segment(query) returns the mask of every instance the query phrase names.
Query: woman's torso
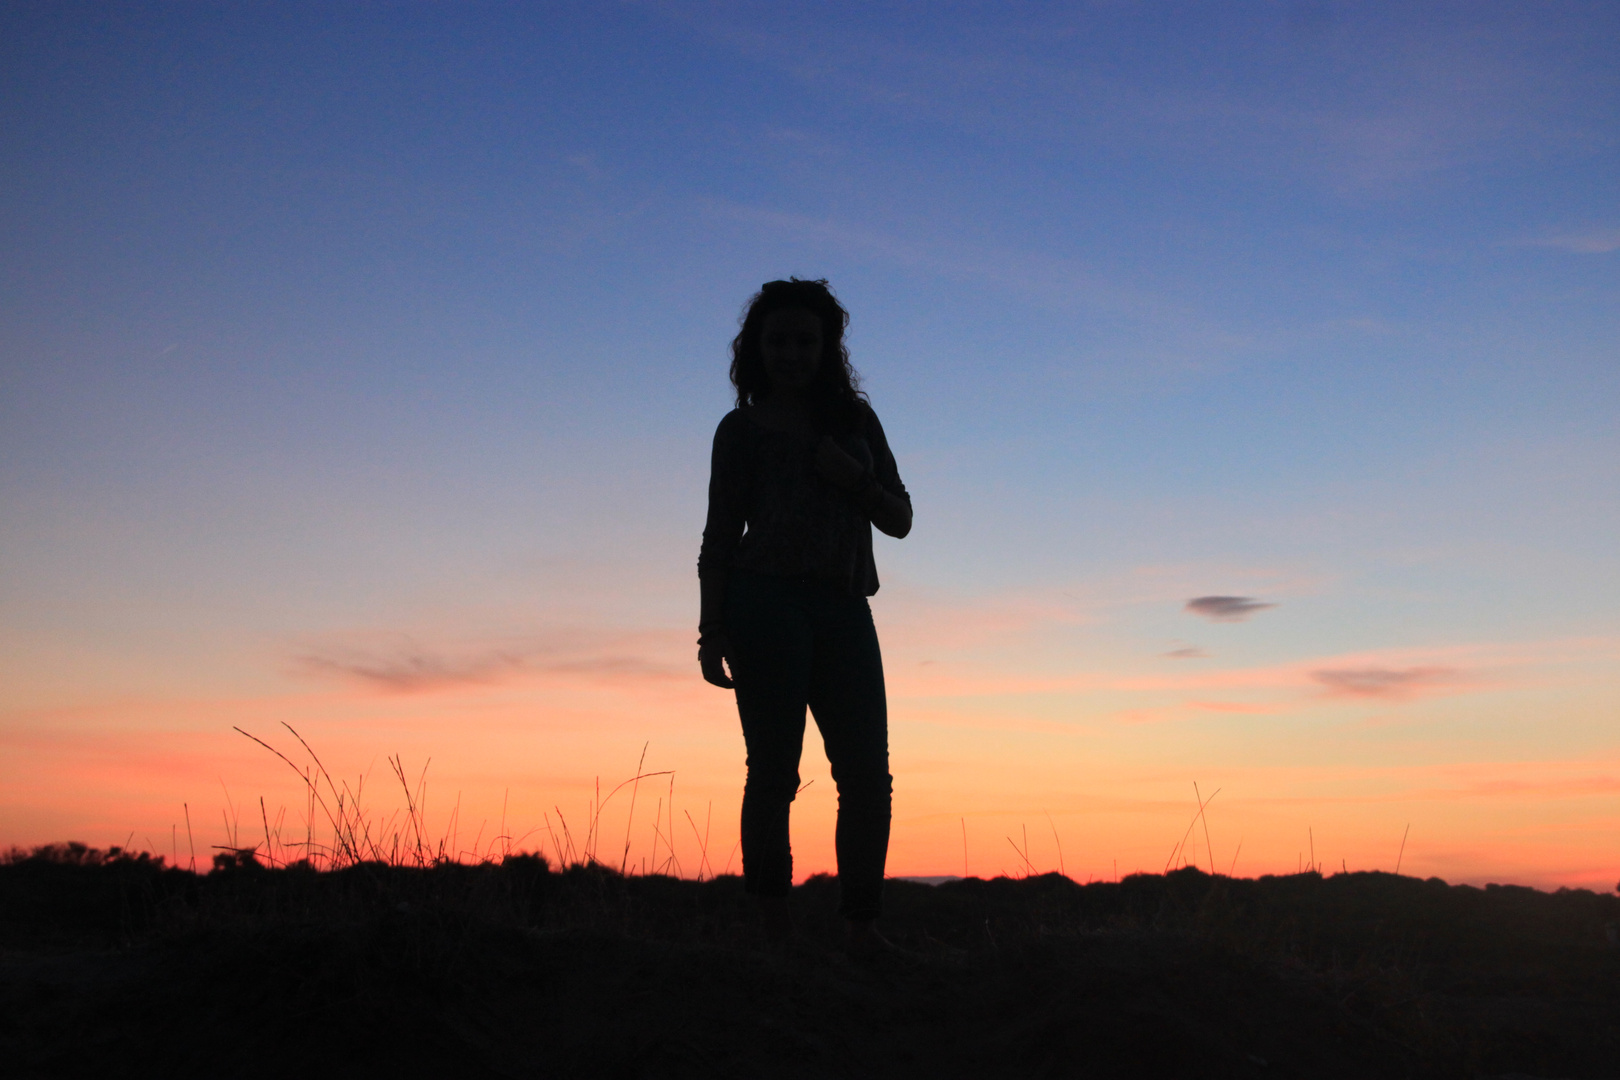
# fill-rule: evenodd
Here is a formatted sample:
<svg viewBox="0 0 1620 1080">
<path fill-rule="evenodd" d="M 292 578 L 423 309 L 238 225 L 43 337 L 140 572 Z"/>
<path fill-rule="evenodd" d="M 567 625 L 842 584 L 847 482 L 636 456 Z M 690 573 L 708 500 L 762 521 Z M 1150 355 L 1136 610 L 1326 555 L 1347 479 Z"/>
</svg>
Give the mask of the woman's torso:
<svg viewBox="0 0 1620 1080">
<path fill-rule="evenodd" d="M 772 423 L 777 417 L 752 415 L 753 409 L 743 409 L 743 416 L 752 437 L 753 477 L 747 505 L 747 529 L 739 543 L 734 566 L 757 573 L 811 577 L 842 586 L 854 585 L 870 542 L 870 525 L 849 496 L 818 474 L 815 463 L 821 435 L 809 426 Z M 834 437 L 841 448 L 865 468 L 872 466 L 872 452 L 864 436 L 853 432 Z"/>
<path fill-rule="evenodd" d="M 743 526 L 727 568 L 768 575 L 810 578 L 858 595 L 871 595 L 878 586 L 871 559 L 871 525 L 852 497 L 819 475 L 815 462 L 821 435 L 810 423 L 754 406 L 736 410 L 724 419 L 717 433 L 709 528 L 705 532 L 706 558 L 711 541 L 724 545 L 726 536 L 710 537 Z M 865 469 L 875 468 L 874 451 L 863 424 L 833 439 Z"/>
</svg>

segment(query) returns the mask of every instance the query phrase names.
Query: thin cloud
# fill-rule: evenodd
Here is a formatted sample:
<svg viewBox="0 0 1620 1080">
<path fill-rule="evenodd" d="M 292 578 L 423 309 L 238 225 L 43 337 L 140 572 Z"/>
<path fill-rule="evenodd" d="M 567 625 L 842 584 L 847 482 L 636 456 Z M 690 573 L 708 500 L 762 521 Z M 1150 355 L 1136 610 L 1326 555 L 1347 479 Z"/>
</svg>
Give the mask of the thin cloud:
<svg viewBox="0 0 1620 1080">
<path fill-rule="evenodd" d="M 298 666 L 309 673 L 357 680 L 377 688 L 404 693 L 417 692 L 451 686 L 494 682 L 521 669 L 521 658 L 502 652 L 452 658 L 407 646 L 386 652 L 350 650 L 311 651 L 297 658 Z"/>
<path fill-rule="evenodd" d="M 1214 595 L 1193 598 L 1186 603 L 1184 610 L 1189 613 L 1202 616 L 1218 622 L 1232 622 L 1243 621 L 1256 612 L 1278 606 L 1274 603 L 1263 602 L 1251 597 Z"/>
<path fill-rule="evenodd" d="M 884 588 L 894 592 L 889 598 L 889 623 L 896 637 L 896 645 L 926 659 L 939 659 L 939 650 L 977 650 L 996 643 L 1006 643 L 1035 636 L 1046 637 L 1061 628 L 1083 626 L 1096 621 L 1080 599 L 1061 592 L 1057 600 L 1046 590 L 1009 592 L 985 597 L 962 597 L 895 585 Z"/>
<path fill-rule="evenodd" d="M 569 155 L 565 157 L 565 161 L 593 181 L 600 181 L 606 178 L 607 174 L 601 165 L 595 152 L 583 152 Z"/>
<path fill-rule="evenodd" d="M 851 221 L 818 217 L 724 200 L 705 200 L 702 208 L 715 218 L 797 241 L 830 248 L 844 254 L 872 258 L 911 270 L 924 270 L 950 279 L 987 283 L 1027 297 L 1067 308 L 1076 303 L 1129 315 L 1163 318 L 1186 315 L 1156 296 L 1122 288 L 1101 274 L 1066 259 L 1031 250 L 986 247 L 938 233 L 906 237 Z"/>
<path fill-rule="evenodd" d="M 410 640 L 366 646 L 327 645 L 311 647 L 295 658 L 296 667 L 308 674 L 360 683 L 377 690 L 406 694 L 430 692 L 450 688 L 495 684 L 538 674 L 608 677 L 668 678 L 676 674 L 668 665 L 635 653 L 599 648 L 562 649 L 554 645 L 527 643 L 504 647 L 477 647 L 443 651 L 428 649 Z"/>
<path fill-rule="evenodd" d="M 1198 647 L 1184 647 L 1160 654 L 1165 658 L 1184 659 L 1207 658 L 1210 654 Z"/>
<path fill-rule="evenodd" d="M 806 35 L 804 23 L 762 29 L 704 6 L 675 16 L 749 57 L 825 91 L 832 90 L 906 118 L 1045 147 L 1118 145 L 1150 133 L 1157 145 L 1275 173 L 1278 164 L 1307 171 L 1337 190 L 1362 191 L 1405 185 L 1442 171 L 1522 154 L 1526 146 L 1563 146 L 1610 120 L 1607 99 L 1571 75 L 1604 63 L 1598 34 L 1572 40 L 1569 21 L 1507 10 L 1460 22 L 1426 15 L 1344 14 L 1314 30 L 1278 10 L 1256 10 L 1244 19 L 1226 21 L 1227 45 L 1241 41 L 1248 62 L 1298 72 L 1300 93 L 1278 95 L 1269 83 L 1241 83 L 1195 74 L 1166 79 L 1149 67 L 1127 72 L 1103 51 L 1119 36 L 1140 42 L 1148 34 L 1165 56 L 1187 46 L 1179 34 L 1147 26 L 1127 9 L 1068 4 L 1060 14 L 1021 20 L 1004 31 L 978 21 L 966 35 L 947 20 L 904 41 L 866 24 Z M 1339 71 L 1347 55 L 1358 58 L 1348 78 Z M 1331 105 L 1317 92 L 1331 84 Z M 1322 83 L 1321 71 L 1340 72 Z"/>
<path fill-rule="evenodd" d="M 1198 700 L 1187 702 L 1188 706 L 1195 709 L 1214 712 L 1251 715 L 1259 715 L 1274 714 L 1286 711 L 1288 707 L 1286 704 L 1272 703 L 1254 703 Z"/>
<path fill-rule="evenodd" d="M 1521 242 L 1522 246 L 1553 249 L 1580 254 L 1607 254 L 1620 250 L 1620 228 L 1599 228 L 1587 230 L 1561 233 Z"/>
<path fill-rule="evenodd" d="M 1319 669 L 1309 673 L 1309 677 L 1337 696 L 1389 699 L 1405 698 L 1425 690 L 1456 682 L 1458 672 L 1454 669 L 1445 667 L 1413 667 L 1400 669 L 1383 667 L 1364 667 L 1360 668 Z"/>
</svg>

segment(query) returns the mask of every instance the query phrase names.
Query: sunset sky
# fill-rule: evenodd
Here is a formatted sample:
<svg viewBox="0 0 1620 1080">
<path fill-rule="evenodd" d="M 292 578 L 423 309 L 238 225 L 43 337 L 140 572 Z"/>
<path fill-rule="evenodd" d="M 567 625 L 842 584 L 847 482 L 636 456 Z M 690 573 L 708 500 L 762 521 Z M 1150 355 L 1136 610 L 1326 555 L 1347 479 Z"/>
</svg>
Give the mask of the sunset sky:
<svg viewBox="0 0 1620 1080">
<path fill-rule="evenodd" d="M 673 773 L 680 869 L 694 874 L 705 820 L 715 870 L 735 848 L 744 756 L 733 701 L 698 677 L 696 565 L 712 431 L 730 404 L 726 351 L 745 298 L 772 277 L 827 277 L 852 313 L 849 345 L 914 498 L 913 534 L 876 542 L 896 793 L 891 874 L 1065 872 L 1078 879 L 1165 868 L 1202 795 L 1219 790 L 1184 857 L 1242 875 L 1348 868 L 1612 890 L 1620 868 L 1620 12 L 1613 3 L 671 3 L 4 4 L 0 29 L 0 846 L 72 839 L 150 849 L 203 863 L 236 814 L 241 844 L 262 842 L 261 814 L 302 838 L 306 802 L 294 773 L 233 726 L 293 753 L 292 725 L 383 822 L 403 804 L 385 758 L 426 777 L 428 828 L 469 853 L 500 831 L 551 855 L 560 812 L 577 834 L 600 776 L 604 793 L 637 769 Z M 833 785 L 812 737 L 793 825 L 798 876 L 832 868 Z M 636 866 L 668 821 L 668 775 L 605 810 L 603 850 Z"/>
</svg>

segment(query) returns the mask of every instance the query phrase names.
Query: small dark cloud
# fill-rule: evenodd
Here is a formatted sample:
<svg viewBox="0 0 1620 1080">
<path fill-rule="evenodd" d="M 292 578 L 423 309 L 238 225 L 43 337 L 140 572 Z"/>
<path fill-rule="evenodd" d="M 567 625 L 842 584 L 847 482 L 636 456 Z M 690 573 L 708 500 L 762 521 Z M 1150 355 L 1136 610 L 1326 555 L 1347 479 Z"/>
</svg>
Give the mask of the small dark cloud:
<svg viewBox="0 0 1620 1080">
<path fill-rule="evenodd" d="M 1366 667 L 1368 668 L 1321 669 L 1310 673 L 1310 677 L 1336 695 L 1388 699 L 1405 697 L 1425 689 L 1455 681 L 1457 672 L 1453 669 L 1441 667 L 1416 667 L 1401 669 Z"/>
<path fill-rule="evenodd" d="M 1184 611 L 1220 622 L 1230 622 L 1243 621 L 1255 612 L 1276 607 L 1274 603 L 1264 602 L 1251 597 L 1211 595 L 1194 598 L 1186 603 Z"/>
<path fill-rule="evenodd" d="M 1183 659 L 1206 658 L 1210 655 L 1203 649 L 1195 647 L 1185 647 L 1166 652 L 1160 655 L 1167 658 Z"/>
</svg>

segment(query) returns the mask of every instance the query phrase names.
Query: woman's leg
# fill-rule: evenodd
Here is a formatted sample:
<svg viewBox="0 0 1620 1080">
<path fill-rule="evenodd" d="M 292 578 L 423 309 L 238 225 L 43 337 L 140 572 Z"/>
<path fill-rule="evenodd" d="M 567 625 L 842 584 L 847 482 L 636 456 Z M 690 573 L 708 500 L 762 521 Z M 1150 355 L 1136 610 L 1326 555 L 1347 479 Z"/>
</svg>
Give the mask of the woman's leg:
<svg viewBox="0 0 1620 1080">
<path fill-rule="evenodd" d="M 727 624 L 734 650 L 732 665 L 737 703 L 747 751 L 747 769 L 741 819 L 741 842 L 746 891 L 762 898 L 786 898 L 792 886 L 792 863 L 789 835 L 789 809 L 797 791 L 812 657 L 810 624 L 793 584 L 753 575 L 736 575 L 728 585 Z"/>
<path fill-rule="evenodd" d="M 820 729 L 839 796 L 836 842 L 841 896 L 841 914 L 853 923 L 868 923 L 879 915 L 890 828 L 892 784 L 888 760 L 886 699 L 879 642 L 865 598 L 830 595 L 816 605 L 814 657 L 809 680 L 809 706 Z"/>
</svg>

